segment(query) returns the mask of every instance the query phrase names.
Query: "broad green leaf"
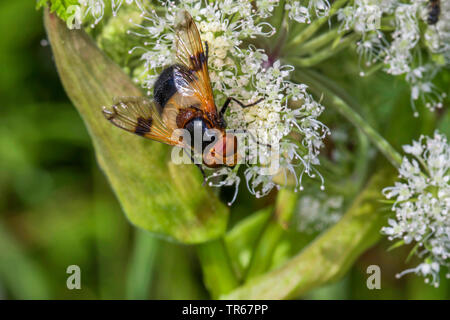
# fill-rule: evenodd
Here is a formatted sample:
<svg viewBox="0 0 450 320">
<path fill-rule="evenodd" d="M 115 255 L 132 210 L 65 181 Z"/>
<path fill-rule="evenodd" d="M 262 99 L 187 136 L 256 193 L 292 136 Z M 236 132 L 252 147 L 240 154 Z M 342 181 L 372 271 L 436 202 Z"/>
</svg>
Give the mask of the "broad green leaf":
<svg viewBox="0 0 450 320">
<path fill-rule="evenodd" d="M 83 30 L 69 30 L 65 23 L 45 9 L 45 24 L 59 74 L 67 94 L 83 118 L 93 142 L 97 158 L 127 216 L 132 223 L 146 230 L 186 243 L 199 243 L 220 237 L 226 229 L 228 210 L 214 195 L 209 188 L 202 186 L 201 174 L 194 165 L 175 165 L 170 162 L 170 150 L 168 146 L 141 138 L 112 126 L 102 115 L 102 106 L 110 106 L 115 96 L 140 96 L 141 92 L 121 69 L 102 53 Z"/>
</svg>

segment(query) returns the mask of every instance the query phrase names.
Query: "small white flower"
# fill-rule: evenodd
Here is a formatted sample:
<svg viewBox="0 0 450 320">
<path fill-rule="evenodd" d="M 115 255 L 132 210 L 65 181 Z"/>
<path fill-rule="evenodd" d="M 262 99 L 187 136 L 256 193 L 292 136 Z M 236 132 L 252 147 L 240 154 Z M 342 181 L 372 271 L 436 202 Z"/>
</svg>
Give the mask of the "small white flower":
<svg viewBox="0 0 450 320">
<path fill-rule="evenodd" d="M 77 0 L 82 12 L 81 16 L 81 20 L 85 20 L 89 15 L 94 19 L 94 23 L 90 26 L 93 27 L 99 23 L 103 19 L 105 12 L 106 5 L 105 4 L 105 0 Z M 116 16 L 119 10 L 124 3 L 127 5 L 132 5 L 134 2 L 137 7 L 141 7 L 139 0 L 106 0 L 111 9 L 114 17 Z"/>
<path fill-rule="evenodd" d="M 407 145 L 403 146 L 403 151 L 404 149 L 405 153 L 410 154 L 416 157 L 421 155 L 423 153 L 423 149 L 422 144 L 418 141 L 413 141 L 413 144 L 411 145 Z"/>
<path fill-rule="evenodd" d="M 395 213 L 395 219 L 388 219 L 389 227 L 383 227 L 382 232 L 388 236 L 389 240 L 400 239 L 406 244 L 415 242 L 422 248 L 414 253 L 426 260 L 416 268 L 405 270 L 399 276 L 412 272 L 423 276 L 434 285 L 439 285 L 439 277 L 438 273 L 441 267 L 450 268 L 450 146 L 445 136 L 435 131 L 434 138 L 422 136 L 418 141 L 413 141 L 412 145 L 408 145 L 403 148 L 406 153 L 414 157 L 413 161 L 405 157 L 399 170 L 399 175 L 403 181 L 396 182 L 394 186 L 385 188 L 383 192 L 387 199 L 396 198 L 392 208 Z"/>
<path fill-rule="evenodd" d="M 292 1 L 286 3 L 285 8 L 288 12 L 288 14 L 289 18 L 294 20 L 300 23 L 310 23 L 311 21 L 310 13 L 308 7 L 302 6 L 299 1 Z"/>
<path fill-rule="evenodd" d="M 329 196 L 324 193 L 319 192 L 313 196 L 311 195 L 307 195 L 300 197 L 297 206 L 296 214 L 294 218 L 298 231 L 304 232 L 310 234 L 322 231 L 333 225 L 340 220 L 343 214 L 343 206 L 344 200 L 342 196 Z"/>
<path fill-rule="evenodd" d="M 287 0 L 284 8 L 288 13 L 288 17 L 293 20 L 299 23 L 311 23 L 312 15 L 319 17 L 323 17 L 328 16 L 330 7 L 330 3 L 326 0 L 317 0 L 303 1 Z"/>
</svg>

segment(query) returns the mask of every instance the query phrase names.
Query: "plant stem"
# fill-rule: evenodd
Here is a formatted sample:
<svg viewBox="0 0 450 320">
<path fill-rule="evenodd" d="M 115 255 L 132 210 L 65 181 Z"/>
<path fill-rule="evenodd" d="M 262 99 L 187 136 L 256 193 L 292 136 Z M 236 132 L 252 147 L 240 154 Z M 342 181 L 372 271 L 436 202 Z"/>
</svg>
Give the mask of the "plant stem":
<svg viewBox="0 0 450 320">
<path fill-rule="evenodd" d="M 331 6 L 329 10 L 329 15 L 319 18 L 313 22 L 301 32 L 288 44 L 286 49 L 288 50 L 302 43 L 311 37 L 323 24 L 327 22 L 332 15 L 338 11 L 338 9 L 342 7 L 348 0 L 336 0 Z"/>
<path fill-rule="evenodd" d="M 371 141 L 386 158 L 392 163 L 394 167 L 400 166 L 402 162 L 402 158 L 400 154 L 374 129 L 358 114 L 352 109 L 339 97 L 335 95 L 331 97 L 332 105 L 343 115 L 363 132 L 364 132 Z"/>
<path fill-rule="evenodd" d="M 292 57 L 292 58 L 287 57 L 288 60 L 293 62 L 294 65 L 300 67 L 310 67 L 316 65 L 334 55 L 344 49 L 349 45 L 353 43 L 356 39 L 361 36 L 354 34 L 353 35 L 343 38 L 341 42 L 335 46 L 330 48 L 328 47 L 316 53 L 309 57 L 305 58 Z"/>
<path fill-rule="evenodd" d="M 260 238 L 263 231 L 272 215 L 273 210 L 273 206 L 268 206 L 251 214 L 237 223 L 225 236 L 225 242 L 233 267 L 236 275 L 239 280 L 243 279 L 246 271 L 250 263 L 251 256 L 257 242 Z"/>
<path fill-rule="evenodd" d="M 273 219 L 269 220 L 259 240 L 253 253 L 251 261 L 246 274 L 246 281 L 266 272 L 269 268 L 271 263 L 273 254 L 281 238 L 287 227 L 287 225 L 291 218 L 295 209 L 296 202 L 299 194 L 285 187 L 278 192 Z"/>
<path fill-rule="evenodd" d="M 356 190 L 360 190 L 363 186 L 363 185 L 366 180 L 369 165 L 368 156 L 370 148 L 370 143 L 367 136 L 360 130 L 357 130 L 359 140 L 357 152 L 357 159 L 355 159 L 355 166 L 352 175 L 355 182 Z"/>
<path fill-rule="evenodd" d="M 359 109 L 359 106 L 344 92 L 334 83 L 320 75 L 312 71 L 303 69 L 295 74 L 297 76 L 311 85 L 311 90 L 316 91 L 317 94 L 325 93 L 326 104 L 334 108 L 348 120 L 366 135 L 369 139 L 377 148 L 391 163 L 394 167 L 398 168 L 402 162 L 402 158 L 400 154 L 371 126 L 354 110 L 350 106 L 351 103 L 355 109 Z"/>
<path fill-rule="evenodd" d="M 227 295 L 220 296 L 221 298 L 230 300 L 239 299 L 286 299 L 293 298 L 305 293 L 314 288 L 336 280 L 343 276 L 360 254 L 375 243 L 381 238 L 380 227 L 386 223 L 386 217 L 378 212 L 383 205 L 378 201 L 380 189 L 392 180 L 392 173 L 382 170 L 373 176 L 365 188 L 355 200 L 349 209 L 341 220 L 315 240 L 301 252 L 280 267 L 251 280 Z"/>
<path fill-rule="evenodd" d="M 229 292 L 238 286 L 238 281 L 233 271 L 229 257 L 223 238 L 214 240 L 197 245 L 197 250 L 203 272 L 204 282 L 213 298 L 217 298 L 221 295 Z"/>
<path fill-rule="evenodd" d="M 378 71 L 384 67 L 384 63 L 381 63 L 380 61 L 380 63 L 373 65 L 371 68 L 364 72 L 364 77 L 367 77 Z"/>
<path fill-rule="evenodd" d="M 155 262 L 155 258 L 158 247 L 158 240 L 149 233 L 141 229 L 137 229 L 135 235 L 134 246 L 127 276 L 126 298 L 135 300 L 138 299 L 148 299 L 149 289 L 151 287 L 151 283 Z"/>
<path fill-rule="evenodd" d="M 300 46 L 299 51 L 301 51 L 301 55 L 302 55 L 313 52 L 317 49 L 323 46 L 333 40 L 338 36 L 339 32 L 338 28 L 335 28 L 320 35 L 305 43 L 301 45 Z"/>
</svg>

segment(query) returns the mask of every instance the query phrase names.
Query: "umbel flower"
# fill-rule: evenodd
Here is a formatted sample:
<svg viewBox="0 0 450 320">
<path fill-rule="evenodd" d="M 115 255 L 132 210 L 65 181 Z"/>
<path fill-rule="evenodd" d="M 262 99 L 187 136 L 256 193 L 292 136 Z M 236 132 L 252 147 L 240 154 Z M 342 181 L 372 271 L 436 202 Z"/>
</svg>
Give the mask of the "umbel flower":
<svg viewBox="0 0 450 320">
<path fill-rule="evenodd" d="M 215 2 L 199 1 L 160 1 L 156 5 L 146 1 L 110 1 L 114 16 L 120 7 L 133 5 L 140 11 L 140 19 L 130 20 L 133 26 L 128 32 L 129 36 L 138 40 L 139 44 L 129 49 L 129 54 L 133 57 L 137 57 L 141 64 L 133 70 L 133 80 L 143 87 L 151 98 L 154 83 L 162 70 L 175 62 L 173 43 L 177 14 L 181 10 L 187 10 L 194 17 L 203 41 L 208 41 L 209 53 L 208 67 L 217 106 L 221 106 L 227 97 L 232 97 L 246 103 L 262 100 L 255 106 L 243 109 L 238 105 L 232 104 L 225 116 L 228 129 L 249 131 L 255 139 L 246 138 L 245 150 L 240 150 L 247 159 L 244 175 L 249 191 L 257 197 L 261 197 L 285 184 L 292 175 L 296 190 L 301 190 L 302 176 L 319 177 L 323 183 L 322 177 L 315 167 L 319 162 L 318 157 L 323 138 L 330 132 L 318 119 L 324 108 L 307 91 L 306 85 L 289 81 L 294 67 L 280 63 L 276 54 L 269 54 L 258 45 L 258 39 L 269 38 L 275 34 L 277 30 L 263 19 L 270 17 L 280 1 L 262 0 L 256 2 L 227 0 Z M 241 179 L 237 173 L 240 165 L 233 168 L 224 168 L 208 176 L 210 186 L 236 186 L 235 199 Z M 105 2 L 101 0 L 80 1 L 86 15 L 90 13 L 94 18 L 94 24 L 98 22 L 105 9 Z M 318 16 L 325 16 L 330 4 L 323 0 L 311 2 L 303 11 Z M 273 149 L 261 147 L 265 145 L 276 146 L 278 170 L 268 170 L 268 165 L 273 159 Z M 289 1 L 286 7 L 293 19 L 298 20 L 298 15 L 292 11 L 294 6 L 299 6 L 299 1 Z"/>
<path fill-rule="evenodd" d="M 412 159 L 405 157 L 399 170 L 401 181 L 396 182 L 394 186 L 385 188 L 383 192 L 387 199 L 394 199 L 392 209 L 395 213 L 395 219 L 389 219 L 389 226 L 382 229 L 383 233 L 387 235 L 390 240 L 400 239 L 400 244 L 416 243 L 412 253 L 424 260 L 421 264 L 414 268 L 403 271 L 398 276 L 413 272 L 426 278 L 426 282 L 431 282 L 434 286 L 439 286 L 439 272 L 442 267 L 447 268 L 447 278 L 450 274 L 448 270 L 450 262 L 450 146 L 445 136 L 435 131 L 434 137 L 427 137 L 423 136 L 417 141 L 413 141 L 412 145 L 404 145 L 404 150 Z"/>
<path fill-rule="evenodd" d="M 434 76 L 441 70 L 450 64 L 450 17 L 448 13 L 450 9 L 450 1 L 446 0 L 440 1 L 441 12 L 436 23 L 429 23 L 430 0 L 412 0 L 408 1 L 388 0 L 377 1 L 371 0 L 355 0 L 352 4 L 340 9 L 338 13 L 341 31 L 353 30 L 361 35 L 361 39 L 357 44 L 357 51 L 364 59 L 367 67 L 376 64 L 383 66 L 386 72 L 395 76 L 403 75 L 411 87 L 411 103 L 414 110 L 417 101 L 421 101 L 431 110 L 442 107 L 442 101 L 446 96 L 446 92 L 440 92 L 432 83 Z M 414 116 L 418 116 L 417 111 Z"/>
</svg>

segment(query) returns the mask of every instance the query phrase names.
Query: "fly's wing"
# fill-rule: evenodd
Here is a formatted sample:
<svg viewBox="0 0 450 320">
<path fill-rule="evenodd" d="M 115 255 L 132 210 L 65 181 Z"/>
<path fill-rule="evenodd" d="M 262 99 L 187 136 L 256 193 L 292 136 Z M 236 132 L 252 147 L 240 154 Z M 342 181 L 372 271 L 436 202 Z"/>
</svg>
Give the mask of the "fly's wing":
<svg viewBox="0 0 450 320">
<path fill-rule="evenodd" d="M 210 114 L 217 114 L 210 82 L 207 63 L 207 56 L 204 51 L 199 32 L 194 21 L 188 12 L 184 10 L 179 12 L 177 17 L 175 41 L 176 55 L 178 62 L 182 67 L 175 70 L 174 75 L 174 81 L 178 92 L 182 95 L 189 98 L 194 98 L 200 102 L 200 109 Z"/>
<path fill-rule="evenodd" d="M 122 98 L 115 98 L 114 105 L 109 108 L 103 107 L 103 113 L 106 119 L 108 120 L 116 126 L 120 128 L 138 135 L 170 145 L 176 145 L 182 147 L 186 147 L 174 132 L 174 128 L 171 127 L 164 123 L 161 117 L 158 106 L 154 102 L 142 97 L 120 97 Z"/>
</svg>

